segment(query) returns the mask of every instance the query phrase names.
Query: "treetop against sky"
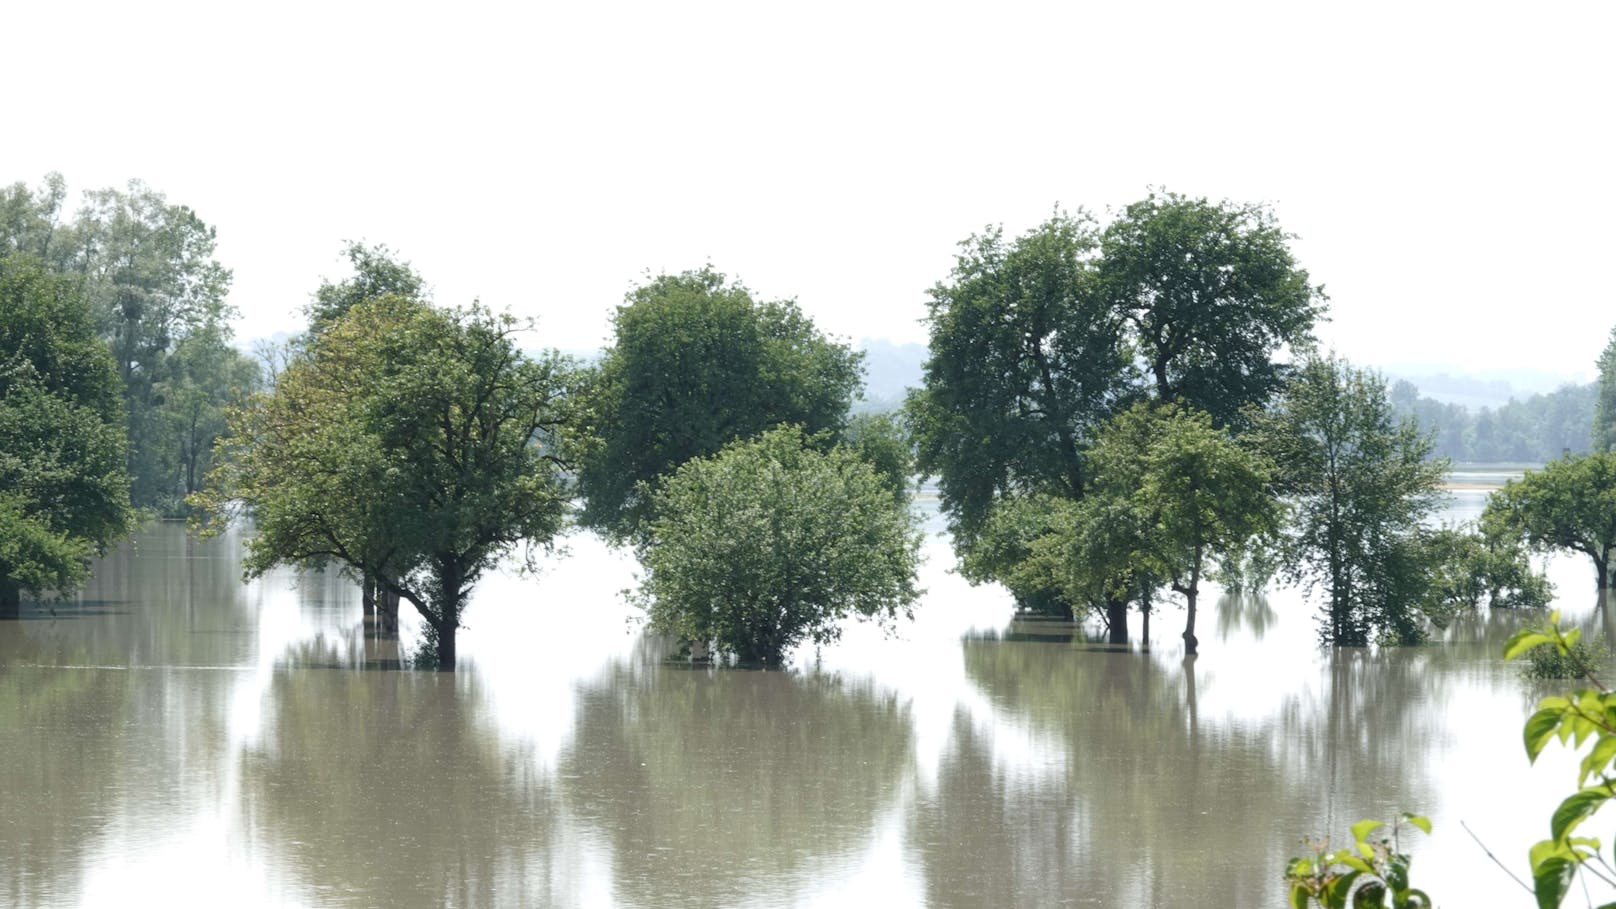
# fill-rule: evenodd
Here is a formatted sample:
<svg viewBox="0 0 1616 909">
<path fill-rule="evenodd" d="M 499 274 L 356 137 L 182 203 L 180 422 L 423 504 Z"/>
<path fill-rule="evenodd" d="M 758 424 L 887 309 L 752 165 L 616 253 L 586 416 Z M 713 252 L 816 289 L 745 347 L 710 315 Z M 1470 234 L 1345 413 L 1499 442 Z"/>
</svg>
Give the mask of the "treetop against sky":
<svg viewBox="0 0 1616 909">
<path fill-rule="evenodd" d="M 539 318 L 542 344 L 593 350 L 609 338 L 611 311 L 645 274 L 715 265 L 766 298 L 794 297 L 823 330 L 840 336 L 923 340 L 926 290 L 947 274 L 959 241 L 993 223 L 1015 236 L 1046 219 L 1056 204 L 1106 215 L 1159 187 L 1190 195 L 1268 203 L 1333 305 L 1320 339 L 1358 362 L 1496 364 L 1591 372 L 1612 320 L 1598 269 L 1616 230 L 1601 214 L 1616 205 L 1616 126 L 1606 114 L 1616 61 L 1606 50 L 1616 6 L 1591 0 L 1535 7 L 1449 3 L 1306 7 L 1269 3 L 905 5 L 819 4 L 794 10 L 735 3 L 417 6 L 289 3 L 270 16 L 185 2 L 30 4 L 11 12 L 11 70 L 49 75 L 50 91 L 21 93 L 8 120 L 28 138 L 0 149 L 0 180 L 33 182 L 60 170 L 75 193 L 141 178 L 218 228 L 218 258 L 236 272 L 231 294 L 243 339 L 298 328 L 311 285 L 341 276 L 343 240 L 386 243 L 415 264 L 443 303 L 484 302 Z"/>
</svg>

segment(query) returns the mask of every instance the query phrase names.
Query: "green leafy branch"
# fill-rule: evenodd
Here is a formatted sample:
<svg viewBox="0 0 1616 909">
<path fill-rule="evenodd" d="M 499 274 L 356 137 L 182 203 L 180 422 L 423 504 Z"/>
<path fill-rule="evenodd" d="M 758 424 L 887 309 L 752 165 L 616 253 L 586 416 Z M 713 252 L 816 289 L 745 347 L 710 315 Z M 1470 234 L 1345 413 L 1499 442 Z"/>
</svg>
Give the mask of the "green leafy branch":
<svg viewBox="0 0 1616 909">
<path fill-rule="evenodd" d="M 1292 859 L 1286 870 L 1290 907 L 1304 909 L 1315 904 L 1325 909 L 1364 909 L 1369 906 L 1384 909 L 1430 909 L 1432 901 L 1424 891 L 1409 885 L 1410 856 L 1402 851 L 1399 842 L 1400 826 L 1405 822 L 1428 834 L 1432 831 L 1429 818 L 1404 812 L 1390 827 L 1390 836 L 1370 837 L 1378 830 L 1386 830 L 1387 824 L 1376 820 L 1361 820 L 1350 827 L 1355 841 L 1351 847 L 1330 851 L 1326 841 L 1314 842 L 1315 855 Z"/>
<path fill-rule="evenodd" d="M 1580 764 L 1576 791 L 1564 799 L 1551 815 L 1550 838 L 1532 845 L 1529 854 L 1536 900 L 1540 909 L 1551 909 L 1560 905 L 1579 869 L 1615 887 L 1616 871 L 1600 854 L 1601 842 L 1595 838 L 1575 835 L 1579 827 L 1616 796 L 1616 694 L 1601 683 L 1575 646 L 1582 635 L 1579 629 L 1561 630 L 1558 612 L 1553 612 L 1544 627 L 1523 629 L 1511 637 L 1504 651 L 1505 659 L 1515 659 L 1542 645 L 1552 646 L 1566 659 L 1595 687 L 1542 699 L 1524 727 L 1523 738 L 1528 758 L 1533 764 L 1552 739 L 1578 750 L 1591 740 L 1593 745 Z M 1599 909 L 1616 909 L 1616 902 L 1609 902 Z"/>
</svg>

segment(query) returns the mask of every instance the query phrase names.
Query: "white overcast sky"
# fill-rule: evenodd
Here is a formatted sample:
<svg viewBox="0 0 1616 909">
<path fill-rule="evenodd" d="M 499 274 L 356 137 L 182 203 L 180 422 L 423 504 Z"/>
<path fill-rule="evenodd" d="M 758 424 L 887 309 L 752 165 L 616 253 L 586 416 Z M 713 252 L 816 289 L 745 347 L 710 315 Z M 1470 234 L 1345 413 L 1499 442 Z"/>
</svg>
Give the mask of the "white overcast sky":
<svg viewBox="0 0 1616 909">
<path fill-rule="evenodd" d="M 1616 229 L 1616 3 L 985 3 L 362 3 L 76 2 L 9 3 L 3 18 L 0 181 L 34 183 L 56 169 L 76 192 L 140 178 L 216 226 L 243 338 L 299 328 L 297 312 L 322 276 L 341 277 L 344 239 L 388 243 L 424 272 L 441 303 L 481 300 L 540 320 L 535 346 L 594 349 L 607 340 L 611 310 L 643 274 L 713 264 L 768 297 L 794 296 L 821 327 L 838 336 L 922 341 L 925 289 L 947 274 L 957 242 L 991 222 L 1019 234 L 1061 205 L 1104 213 L 1160 186 L 1187 194 L 1271 203 L 1304 265 L 1333 299 L 1322 338 L 1359 363 L 1531 368 L 1587 376 L 1616 318 L 1611 276 Z"/>
</svg>

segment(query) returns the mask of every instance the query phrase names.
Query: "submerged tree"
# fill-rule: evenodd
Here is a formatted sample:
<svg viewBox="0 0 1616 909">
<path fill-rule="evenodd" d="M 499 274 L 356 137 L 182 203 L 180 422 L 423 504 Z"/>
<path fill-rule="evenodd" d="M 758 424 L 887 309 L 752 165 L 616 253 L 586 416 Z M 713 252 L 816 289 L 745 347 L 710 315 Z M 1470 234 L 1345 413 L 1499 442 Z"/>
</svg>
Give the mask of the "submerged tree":
<svg viewBox="0 0 1616 909">
<path fill-rule="evenodd" d="M 1603 451 L 1588 455 L 1557 459 L 1506 484 L 1490 498 L 1482 522 L 1523 537 L 1530 545 L 1543 549 L 1569 549 L 1587 555 L 1594 564 L 1597 588 L 1603 592 L 1611 586 L 1611 553 L 1616 550 L 1616 451 Z"/>
<path fill-rule="evenodd" d="M 1292 520 L 1283 541 L 1287 573 L 1302 584 L 1325 586 L 1327 600 L 1322 640 L 1336 646 L 1361 646 L 1381 637 L 1409 643 L 1420 638 L 1419 605 L 1426 593 L 1426 564 L 1420 553 L 1420 522 L 1438 507 L 1445 461 L 1430 459 L 1431 442 L 1415 424 L 1395 419 L 1382 378 L 1332 357 L 1308 359 L 1287 386 L 1273 412 L 1266 415 L 1260 432 L 1263 446 L 1277 464 L 1279 487 L 1292 504 Z"/>
<path fill-rule="evenodd" d="M 590 426 L 579 459 L 578 485 L 585 502 L 580 522 L 622 540 L 632 537 L 654 517 L 651 493 L 661 478 L 691 458 L 713 454 L 726 445 L 778 425 L 797 424 L 810 433 L 841 431 L 861 377 L 860 355 L 822 335 L 792 301 L 758 302 L 748 289 L 708 267 L 675 275 L 661 275 L 631 292 L 614 317 L 615 341 L 593 373 L 585 394 Z"/>
<path fill-rule="evenodd" d="M 163 194 L 136 180 L 123 189 L 109 188 L 85 192 L 82 205 L 69 216 L 65 180 L 53 173 L 36 192 L 19 183 L 0 190 L 0 249 L 14 249 L 38 257 L 50 271 L 75 277 L 81 284 L 97 331 L 112 351 L 121 387 L 128 432 L 127 464 L 135 505 L 175 513 L 186 492 L 184 445 L 194 451 L 211 446 L 211 437 L 199 447 L 179 438 L 185 424 L 168 405 L 170 392 L 200 378 L 175 356 L 188 339 L 217 339 L 219 353 L 247 361 L 227 345 L 231 309 L 226 300 L 232 273 L 215 259 L 216 232 L 189 207 L 169 202 Z M 208 376 L 204 378 L 227 388 L 231 379 Z M 241 367 L 233 365 L 222 374 L 239 378 Z"/>
<path fill-rule="evenodd" d="M 968 577 L 1010 582 L 1022 605 L 1065 613 L 1097 604 L 1067 598 L 1078 587 L 1053 585 L 1053 574 L 1021 562 L 1032 556 L 1043 531 L 1024 511 L 1028 500 L 1082 502 L 1096 476 L 1088 454 L 1106 420 L 1140 400 L 1175 403 L 1208 413 L 1216 429 L 1240 428 L 1246 408 L 1266 403 L 1286 373 L 1278 354 L 1308 344 L 1324 298 L 1288 252 L 1288 239 L 1265 208 L 1162 194 L 1131 206 L 1101 232 L 1087 215 L 1058 215 L 1011 243 L 996 228 L 963 243 L 952 275 L 930 291 L 931 351 L 923 385 L 907 402 L 922 472 L 938 477 L 943 507 Z M 1113 633 L 1125 637 L 1126 612 L 1107 598 Z M 1124 583 L 1126 590 L 1148 589 L 1150 584 Z"/>
<path fill-rule="evenodd" d="M 19 613 L 21 595 L 71 591 L 87 575 L 89 558 L 129 532 L 134 522 L 125 463 L 125 440 L 116 374 L 105 347 L 95 338 L 89 312 L 76 281 L 50 274 L 35 257 L 15 254 L 0 259 L 0 616 L 14 617 Z"/>
<path fill-rule="evenodd" d="M 739 660 L 777 667 L 791 648 L 803 640 L 826 644 L 840 636 L 839 622 L 850 615 L 887 622 L 909 611 L 918 594 L 914 581 L 920 538 L 907 501 L 895 501 L 890 485 L 857 453 L 840 445 L 821 451 L 796 427 L 780 427 L 728 446 L 714 456 L 692 459 L 677 469 L 656 491 L 649 541 L 639 547 L 646 574 L 639 593 L 653 628 L 736 655 Z"/>
<path fill-rule="evenodd" d="M 1184 597 L 1186 621 L 1182 636 L 1186 654 L 1197 653 L 1196 623 L 1201 583 L 1215 563 L 1238 556 L 1252 537 L 1273 530 L 1280 510 L 1269 489 L 1270 469 L 1262 457 L 1242 449 L 1223 431 L 1212 427 L 1210 415 L 1172 405 L 1137 405 L 1114 418 L 1101 433 L 1089 456 L 1095 479 L 1083 500 L 1059 510 L 1050 532 L 1033 543 L 1030 564 L 1040 565 L 1071 599 L 1120 603 L 1134 598 L 1148 602 L 1161 586 Z"/>
<path fill-rule="evenodd" d="M 468 593 L 477 580 L 517 545 L 546 546 L 562 526 L 567 495 L 555 451 L 569 420 L 563 404 L 571 372 L 555 354 L 535 363 L 515 347 L 516 322 L 481 308 L 439 310 L 415 301 L 386 297 L 359 303 L 327 328 L 305 354 L 285 369 L 274 390 L 237 415 L 225 459 L 202 500 L 218 521 L 229 516 L 232 501 L 253 508 L 260 533 L 249 542 L 248 572 L 258 574 L 277 564 L 323 564 L 333 560 L 374 578 L 381 587 L 412 603 L 424 619 L 441 669 L 455 667 L 457 630 Z"/>
</svg>

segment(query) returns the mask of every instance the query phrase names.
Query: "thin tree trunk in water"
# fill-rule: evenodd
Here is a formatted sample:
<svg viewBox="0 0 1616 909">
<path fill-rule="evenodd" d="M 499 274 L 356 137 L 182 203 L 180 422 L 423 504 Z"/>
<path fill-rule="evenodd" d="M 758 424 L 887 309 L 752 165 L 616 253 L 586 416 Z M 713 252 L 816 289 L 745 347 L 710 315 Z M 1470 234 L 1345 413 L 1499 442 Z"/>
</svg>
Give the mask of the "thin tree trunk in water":
<svg viewBox="0 0 1616 909">
<path fill-rule="evenodd" d="M 375 617 L 377 585 L 374 576 L 367 572 L 363 575 L 361 584 L 362 614 L 366 621 L 367 626 L 371 625 Z"/>
<path fill-rule="evenodd" d="M 1128 644 L 1127 609 L 1127 601 L 1122 599 L 1113 597 L 1106 600 L 1107 621 L 1109 628 L 1108 643 L 1113 644 Z"/>
<path fill-rule="evenodd" d="M 1191 569 L 1189 584 L 1182 591 L 1186 597 L 1187 613 L 1185 629 L 1183 635 L 1186 657 L 1197 654 L 1198 640 L 1195 634 L 1195 625 L 1197 613 L 1199 570 L 1202 555 L 1200 547 L 1196 547 L 1195 560 Z"/>
<path fill-rule="evenodd" d="M 20 617 L 20 587 L 8 578 L 0 578 L 0 619 L 15 619 Z"/>
</svg>

